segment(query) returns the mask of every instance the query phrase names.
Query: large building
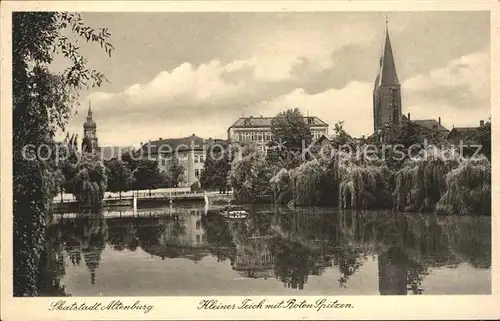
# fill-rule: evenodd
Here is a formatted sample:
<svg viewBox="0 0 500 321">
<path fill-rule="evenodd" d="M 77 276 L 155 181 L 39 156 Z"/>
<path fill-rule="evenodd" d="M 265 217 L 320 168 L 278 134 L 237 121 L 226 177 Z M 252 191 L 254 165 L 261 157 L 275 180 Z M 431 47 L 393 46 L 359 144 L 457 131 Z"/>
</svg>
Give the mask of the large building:
<svg viewBox="0 0 500 321">
<path fill-rule="evenodd" d="M 238 142 L 242 143 L 249 142 L 255 143 L 263 146 L 272 140 L 271 125 L 272 117 L 251 117 L 241 117 L 232 125 L 227 129 L 228 140 L 233 143 Z M 317 117 L 304 117 L 305 122 L 308 124 L 314 139 L 317 139 L 324 135 L 328 135 L 328 124 Z"/>
<path fill-rule="evenodd" d="M 412 120 L 409 112 L 407 116 L 403 114 L 403 110 L 401 94 L 401 85 L 397 74 L 393 51 L 389 33 L 386 21 L 385 39 L 382 52 L 379 63 L 379 71 L 376 77 L 373 92 L 373 126 L 374 134 L 368 138 L 371 140 L 383 141 L 385 142 L 395 138 L 398 134 L 403 123 L 408 122 L 418 126 L 423 134 L 433 135 L 437 133 L 443 137 L 447 136 L 449 132 L 441 123 L 441 116 L 436 119 L 420 119 Z"/>
<path fill-rule="evenodd" d="M 173 165 L 181 165 L 184 169 L 184 176 L 185 182 L 181 185 L 189 186 L 198 180 L 201 174 L 203 167 L 205 154 L 204 145 L 204 139 L 194 134 L 191 136 L 180 138 L 172 138 L 164 139 L 160 137 L 158 140 L 152 141 L 141 145 L 139 152 L 141 152 L 143 157 L 156 160 L 158 164 L 160 171 L 164 171 L 168 172 Z"/>
<path fill-rule="evenodd" d="M 199 181 L 204 166 L 206 154 L 208 149 L 211 144 L 226 144 L 226 141 L 217 139 L 210 139 L 206 140 L 193 134 L 191 136 L 180 138 L 172 138 L 164 139 L 160 137 L 160 139 L 143 144 L 141 141 L 141 146 L 138 152 L 145 158 L 157 160 L 160 171 L 168 172 L 175 165 L 181 165 L 184 169 L 184 181 L 181 186 L 190 186 L 197 181 Z"/>
</svg>

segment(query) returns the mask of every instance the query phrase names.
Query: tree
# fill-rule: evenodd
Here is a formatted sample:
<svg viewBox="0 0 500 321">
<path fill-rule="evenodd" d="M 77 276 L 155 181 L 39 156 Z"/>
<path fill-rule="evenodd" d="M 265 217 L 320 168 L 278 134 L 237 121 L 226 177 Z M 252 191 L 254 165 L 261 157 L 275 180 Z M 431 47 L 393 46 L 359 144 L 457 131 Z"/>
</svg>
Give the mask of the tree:
<svg viewBox="0 0 500 321">
<path fill-rule="evenodd" d="M 143 159 L 139 161 L 138 166 L 134 171 L 133 174 L 135 181 L 134 188 L 138 190 L 149 190 L 149 194 L 151 195 L 151 189 L 155 189 L 159 187 L 162 179 L 158 166 L 158 164 L 156 160 Z"/>
<path fill-rule="evenodd" d="M 69 135 L 68 133 L 64 141 L 59 144 L 59 152 L 58 167 L 63 175 L 63 179 L 60 190 L 61 194 L 61 201 L 63 191 L 67 192 L 72 193 L 74 188 L 73 181 L 78 171 L 77 164 L 81 156 L 78 152 L 78 135 L 76 134 Z"/>
<path fill-rule="evenodd" d="M 160 179 L 159 188 L 166 188 L 171 187 L 171 180 L 170 175 L 168 171 L 161 171 L 160 174 Z"/>
<path fill-rule="evenodd" d="M 271 164 L 278 164 L 282 167 L 289 169 L 295 168 L 301 164 L 303 160 L 302 150 L 310 145 L 312 141 L 312 137 L 310 129 L 303 116 L 297 108 L 295 109 L 290 109 L 279 113 L 271 122 L 271 131 L 274 139 L 268 144 L 268 149 L 266 157 L 268 162 Z"/>
<path fill-rule="evenodd" d="M 344 130 L 344 122 L 342 121 L 338 121 L 334 126 L 334 132 L 335 136 L 333 139 L 333 146 L 337 148 L 340 146 L 345 145 L 353 145 L 354 141 L 352 137 Z"/>
<path fill-rule="evenodd" d="M 405 149 L 408 149 L 410 146 L 423 144 L 424 136 L 419 126 L 411 122 L 405 122 L 401 128 L 401 131 L 397 137 L 395 141 L 403 145 Z"/>
<path fill-rule="evenodd" d="M 414 123 L 410 122 L 404 122 L 396 136 L 393 140 L 392 143 L 400 145 L 397 149 L 390 149 L 384 150 L 384 154 L 383 156 L 389 168 L 394 169 L 399 169 L 409 157 L 415 157 L 424 147 L 424 143 L 425 135 L 420 127 Z M 380 147 L 380 152 L 384 149 Z"/>
<path fill-rule="evenodd" d="M 137 167 L 139 166 L 141 158 L 135 158 L 134 151 L 127 151 L 121 155 L 121 160 L 124 162 L 131 172 L 134 172 Z"/>
<path fill-rule="evenodd" d="M 203 170 L 200 176 L 200 181 L 203 188 L 209 189 L 215 187 L 214 181 L 213 179 L 216 174 L 217 170 L 217 161 L 221 154 L 223 152 L 219 146 L 213 147 L 209 146 L 205 158 Z"/>
<path fill-rule="evenodd" d="M 174 164 L 174 165 L 170 167 L 169 171 L 170 175 L 170 183 L 172 187 L 179 187 L 179 185 L 185 182 L 185 178 L 184 175 L 185 169 L 182 165 L 178 164 Z"/>
<path fill-rule="evenodd" d="M 13 174 L 14 286 L 14 296 L 33 296 L 38 294 L 40 255 L 43 249 L 45 225 L 48 207 L 54 196 L 54 181 L 58 174 L 57 161 L 52 157 L 41 159 L 37 153 L 39 146 L 55 147 L 54 139 L 56 130 L 64 128 L 81 88 L 99 86 L 105 79 L 103 74 L 90 68 L 85 57 L 80 53 L 77 45 L 61 34 L 68 27 L 77 38 L 100 44 L 110 56 L 113 48 L 108 41 L 110 35 L 106 28 L 95 29 L 85 25 L 79 13 L 53 12 L 13 12 L 12 17 L 12 24 L 13 120 Z M 69 60 L 68 68 L 61 74 L 50 73 L 49 66 L 57 53 Z"/>
<path fill-rule="evenodd" d="M 491 121 L 487 121 L 484 125 L 480 127 L 475 135 L 476 140 L 478 141 L 482 148 L 481 152 L 490 160 L 491 160 Z"/>
<path fill-rule="evenodd" d="M 87 212 L 93 214 L 99 214 L 99 213 L 107 186 L 106 167 L 99 161 L 95 155 L 89 154 L 85 154 L 78 164 L 78 171 L 73 181 L 74 188 L 73 192 L 79 204 L 80 212 Z"/>
<path fill-rule="evenodd" d="M 203 188 L 218 188 L 220 193 L 225 193 L 228 187 L 227 183 L 229 172 L 231 168 L 231 162 L 234 157 L 234 151 L 228 146 L 214 146 L 208 149 L 205 159 L 204 168 L 201 175 L 200 180 Z"/>
<path fill-rule="evenodd" d="M 113 159 L 105 163 L 108 180 L 108 190 L 112 192 L 119 192 L 121 199 L 121 192 L 129 190 L 134 182 L 134 177 L 132 173 L 128 167 L 126 163 L 118 159 Z"/>
<path fill-rule="evenodd" d="M 242 150 L 242 159 L 234 159 L 231 165 L 231 168 L 228 179 L 234 191 L 234 198 L 240 202 L 253 203 L 272 194 L 271 187 L 269 181 L 273 177 L 275 168 L 266 162 L 265 156 L 260 151 L 248 146 L 249 152 Z"/>
<path fill-rule="evenodd" d="M 297 151 L 301 151 L 304 143 L 306 147 L 311 143 L 312 137 L 310 129 L 303 116 L 300 112 L 298 108 L 290 109 L 279 113 L 271 122 L 271 131 L 276 142 L 283 144 L 286 148 Z"/>
</svg>

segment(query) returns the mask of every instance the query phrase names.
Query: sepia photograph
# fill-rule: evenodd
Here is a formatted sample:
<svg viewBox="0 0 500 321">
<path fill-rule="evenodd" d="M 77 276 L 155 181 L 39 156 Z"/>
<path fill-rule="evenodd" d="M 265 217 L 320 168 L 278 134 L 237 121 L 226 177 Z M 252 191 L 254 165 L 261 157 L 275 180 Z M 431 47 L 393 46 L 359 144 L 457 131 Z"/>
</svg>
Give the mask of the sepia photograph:
<svg viewBox="0 0 500 321">
<path fill-rule="evenodd" d="M 223 297 L 248 297 L 248 308 L 266 308 L 252 296 L 312 296 L 348 298 L 352 296 L 493 295 L 492 224 L 492 195 L 491 18 L 489 11 L 417 11 L 121 12 L 111 11 L 15 11 L 11 13 L 12 93 L 12 148 L 8 157 L 12 164 L 12 268 L 12 296 L 17 297 L 51 297 L 51 310 L 65 310 L 66 297 L 199 297 L 219 299 L 199 301 L 203 309 L 224 309 Z M 129 300 L 134 306 L 112 300 L 115 310 L 152 310 L 143 300 Z M 295 302 L 284 300 L 272 308 L 296 308 Z M 324 306 L 340 308 L 338 300 Z"/>
</svg>

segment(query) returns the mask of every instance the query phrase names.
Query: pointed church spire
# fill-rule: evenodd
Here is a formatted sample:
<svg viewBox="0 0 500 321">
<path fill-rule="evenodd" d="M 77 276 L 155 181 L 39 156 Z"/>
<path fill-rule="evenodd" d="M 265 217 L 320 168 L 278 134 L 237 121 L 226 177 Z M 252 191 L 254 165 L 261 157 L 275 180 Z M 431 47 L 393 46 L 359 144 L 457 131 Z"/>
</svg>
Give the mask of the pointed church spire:
<svg viewBox="0 0 500 321">
<path fill-rule="evenodd" d="M 387 15 L 385 16 L 386 20 L 385 41 L 383 51 L 381 58 L 380 74 L 379 83 L 380 86 L 387 85 L 399 85 L 399 81 L 397 75 L 396 68 L 393 55 L 392 47 L 389 34 L 388 25 Z"/>
<path fill-rule="evenodd" d="M 88 118 L 91 118 L 92 116 L 91 103 L 90 99 L 89 101 L 88 116 Z"/>
</svg>

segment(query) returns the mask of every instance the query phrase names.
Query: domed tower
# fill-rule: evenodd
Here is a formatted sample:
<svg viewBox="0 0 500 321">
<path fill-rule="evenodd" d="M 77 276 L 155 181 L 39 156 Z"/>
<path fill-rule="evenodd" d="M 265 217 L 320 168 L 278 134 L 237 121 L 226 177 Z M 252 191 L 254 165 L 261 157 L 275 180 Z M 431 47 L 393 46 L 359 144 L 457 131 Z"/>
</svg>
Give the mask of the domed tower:
<svg viewBox="0 0 500 321">
<path fill-rule="evenodd" d="M 92 118 L 91 104 L 89 101 L 89 105 L 88 114 L 86 120 L 83 126 L 84 130 L 84 137 L 82 141 L 82 152 L 92 153 L 96 153 L 98 150 L 98 140 L 96 132 L 97 129 L 96 124 Z"/>
</svg>

